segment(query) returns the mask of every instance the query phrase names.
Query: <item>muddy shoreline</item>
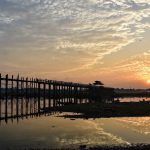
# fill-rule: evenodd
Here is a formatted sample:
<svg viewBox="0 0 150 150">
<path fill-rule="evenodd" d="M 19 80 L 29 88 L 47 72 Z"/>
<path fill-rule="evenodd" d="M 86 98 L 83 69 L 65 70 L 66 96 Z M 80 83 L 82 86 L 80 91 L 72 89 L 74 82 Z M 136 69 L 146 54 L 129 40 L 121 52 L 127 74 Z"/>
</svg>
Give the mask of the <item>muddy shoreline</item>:
<svg viewBox="0 0 150 150">
<path fill-rule="evenodd" d="M 48 108 L 44 109 L 45 112 L 57 111 L 62 112 L 69 112 L 78 113 L 81 115 L 76 114 L 69 117 L 76 118 L 94 118 L 111 117 L 135 117 L 150 116 L 150 102 L 120 102 L 118 103 L 96 103 L 78 104 L 73 104 L 61 106 L 62 107 Z M 70 116 L 66 116 L 64 117 L 68 117 Z"/>
<path fill-rule="evenodd" d="M 86 145 L 82 145 L 78 147 L 80 148 L 70 148 L 72 147 L 68 148 L 62 148 L 58 149 L 57 148 L 55 149 L 47 148 L 37 149 L 35 148 L 23 149 L 20 150 L 150 150 L 150 144 L 133 144 L 129 145 L 125 145 L 115 146 L 116 145 L 108 146 L 103 146 L 87 147 Z"/>
</svg>

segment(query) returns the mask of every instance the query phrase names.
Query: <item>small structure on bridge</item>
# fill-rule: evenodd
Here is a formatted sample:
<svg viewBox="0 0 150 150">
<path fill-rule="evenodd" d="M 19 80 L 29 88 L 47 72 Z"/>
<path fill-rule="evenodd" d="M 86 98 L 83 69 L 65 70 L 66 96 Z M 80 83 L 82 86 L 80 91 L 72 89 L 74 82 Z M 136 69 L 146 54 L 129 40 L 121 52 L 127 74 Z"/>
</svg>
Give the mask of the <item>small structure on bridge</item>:
<svg viewBox="0 0 150 150">
<path fill-rule="evenodd" d="M 113 102 L 114 100 L 114 88 L 109 87 L 105 87 L 104 84 L 100 81 L 96 80 L 93 84 L 90 84 L 89 92 L 90 94 L 90 98 L 100 102 Z"/>
<path fill-rule="evenodd" d="M 94 85 L 100 86 L 104 86 L 104 84 L 100 81 L 96 80 L 93 84 Z"/>
</svg>

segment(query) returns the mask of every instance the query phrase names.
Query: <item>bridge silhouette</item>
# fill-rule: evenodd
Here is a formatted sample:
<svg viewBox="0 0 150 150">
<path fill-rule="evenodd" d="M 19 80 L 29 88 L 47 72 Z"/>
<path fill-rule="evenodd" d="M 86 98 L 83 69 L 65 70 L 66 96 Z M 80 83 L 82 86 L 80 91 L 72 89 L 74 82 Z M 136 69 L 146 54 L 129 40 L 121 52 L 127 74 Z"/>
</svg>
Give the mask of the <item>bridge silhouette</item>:
<svg viewBox="0 0 150 150">
<path fill-rule="evenodd" d="M 15 79 L 13 75 L 9 77 L 8 74 L 4 76 L 3 77 L 0 73 L 0 120 L 5 120 L 14 118 L 18 118 L 27 117 L 27 116 L 40 114 L 42 113 L 42 109 L 46 108 L 50 108 L 71 104 L 88 103 L 98 101 L 105 101 L 103 102 L 109 101 L 113 101 L 113 94 L 114 96 L 113 88 L 109 88 L 102 86 L 98 86 L 94 84 L 86 84 L 69 82 L 50 80 L 44 79 L 46 80 L 35 78 L 21 77 L 18 75 Z"/>
<path fill-rule="evenodd" d="M 17 76 L 17 78 L 14 78 L 14 76 L 9 77 L 8 75 L 2 77 L 0 73 L 0 99 L 4 97 L 5 97 L 6 101 L 8 97 L 14 98 L 12 97 L 18 97 L 22 96 L 27 98 L 30 97 L 35 97 L 54 98 L 80 98 L 99 99 L 99 100 L 103 99 L 112 100 L 113 94 L 113 88 L 107 88 L 102 86 L 98 86 L 93 84 L 86 84 L 67 82 L 61 81 L 49 80 L 45 79 L 45 80 L 34 78 L 26 78 Z"/>
</svg>

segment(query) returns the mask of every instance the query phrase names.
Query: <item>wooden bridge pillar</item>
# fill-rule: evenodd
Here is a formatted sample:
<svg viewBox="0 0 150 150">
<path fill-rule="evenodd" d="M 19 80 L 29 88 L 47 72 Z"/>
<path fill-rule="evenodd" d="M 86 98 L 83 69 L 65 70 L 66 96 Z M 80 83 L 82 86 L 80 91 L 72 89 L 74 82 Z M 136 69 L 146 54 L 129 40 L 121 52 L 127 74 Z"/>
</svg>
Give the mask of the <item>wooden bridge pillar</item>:
<svg viewBox="0 0 150 150">
<path fill-rule="evenodd" d="M 59 83 L 59 93 L 58 97 L 59 107 L 61 104 L 61 83 Z"/>
<path fill-rule="evenodd" d="M 48 94 L 49 100 L 49 109 L 51 106 L 51 82 L 50 81 L 48 82 L 49 90 Z"/>
<path fill-rule="evenodd" d="M 21 96 L 21 115 L 23 115 L 23 95 L 24 85 L 23 78 L 21 78 L 21 90 L 20 88 L 21 94 L 20 93 Z"/>
<path fill-rule="evenodd" d="M 13 95 L 14 97 L 13 92 L 14 94 L 14 90 L 13 87 L 14 89 L 13 82 L 13 76 L 12 74 L 11 83 L 11 115 L 13 115 Z"/>
<path fill-rule="evenodd" d="M 26 98 L 28 98 L 28 79 L 27 77 L 25 83 L 26 81 Z"/>
<path fill-rule="evenodd" d="M 8 75 L 6 75 L 5 80 L 5 118 L 7 118 L 8 113 L 7 108 L 8 104 L 7 106 L 8 102 Z"/>
<path fill-rule="evenodd" d="M 33 79 L 33 97 L 36 98 L 36 81 L 37 80 Z"/>
<path fill-rule="evenodd" d="M 79 85 L 79 103 L 81 103 L 81 87 Z"/>
<path fill-rule="evenodd" d="M 1 102 L 2 94 L 2 78 L 1 80 L 2 77 L 0 73 L 0 100 Z"/>
<path fill-rule="evenodd" d="M 69 102 L 69 85 L 67 85 L 67 102 Z"/>
<path fill-rule="evenodd" d="M 77 103 L 77 86 L 75 84 L 74 89 L 74 103 Z"/>
<path fill-rule="evenodd" d="M 46 105 L 45 104 L 46 92 L 45 93 L 46 89 L 46 84 L 44 80 L 43 82 L 43 91 L 44 89 L 43 94 L 43 99 L 44 97 L 43 102 L 43 107 L 44 109 Z"/>
<path fill-rule="evenodd" d="M 39 113 L 41 108 L 40 107 L 40 99 L 41 95 L 40 82 L 41 81 L 37 80 L 38 86 L 38 109 Z"/>
<path fill-rule="evenodd" d="M 71 84 L 69 82 L 69 103 L 71 103 Z"/>
<path fill-rule="evenodd" d="M 28 91 L 28 76 L 25 80 L 25 93 L 26 99 L 25 103 L 26 107 L 26 116 L 28 113 L 28 96 L 29 98 Z"/>
<path fill-rule="evenodd" d="M 17 76 L 16 85 L 16 94 L 17 92 L 16 97 L 16 114 L 18 117 L 18 103 L 19 91 L 19 75 Z"/>
<path fill-rule="evenodd" d="M 32 82 L 32 78 L 30 78 L 29 81 L 29 97 L 30 99 L 32 94 L 31 90 Z"/>
<path fill-rule="evenodd" d="M 62 95 L 63 103 L 65 103 L 65 85 L 63 83 L 62 88 Z"/>
<path fill-rule="evenodd" d="M 56 84 L 54 80 L 53 85 L 53 105 L 55 108 L 56 104 Z"/>
<path fill-rule="evenodd" d="M 2 113 L 1 106 L 2 99 L 1 92 L 1 73 L 0 76 L 0 119 L 1 117 L 1 111 Z"/>
</svg>

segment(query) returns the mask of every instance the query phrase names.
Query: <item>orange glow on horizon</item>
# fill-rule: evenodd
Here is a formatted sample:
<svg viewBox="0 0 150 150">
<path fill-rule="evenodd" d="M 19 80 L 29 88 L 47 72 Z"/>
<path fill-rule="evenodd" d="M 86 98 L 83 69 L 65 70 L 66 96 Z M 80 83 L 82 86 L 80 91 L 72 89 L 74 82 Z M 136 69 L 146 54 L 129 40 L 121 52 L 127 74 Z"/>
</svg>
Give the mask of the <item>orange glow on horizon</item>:
<svg viewBox="0 0 150 150">
<path fill-rule="evenodd" d="M 147 83 L 150 84 L 150 80 L 147 80 Z"/>
</svg>

